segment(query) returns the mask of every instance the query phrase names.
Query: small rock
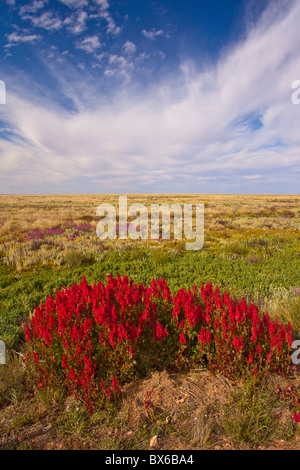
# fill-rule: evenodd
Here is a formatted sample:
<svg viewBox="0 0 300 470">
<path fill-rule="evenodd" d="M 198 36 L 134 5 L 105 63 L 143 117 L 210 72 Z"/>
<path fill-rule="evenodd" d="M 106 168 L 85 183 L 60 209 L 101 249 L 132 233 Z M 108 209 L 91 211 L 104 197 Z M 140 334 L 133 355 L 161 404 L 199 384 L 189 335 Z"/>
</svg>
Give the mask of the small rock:
<svg viewBox="0 0 300 470">
<path fill-rule="evenodd" d="M 176 400 L 176 402 L 177 404 L 182 403 L 185 401 L 186 397 L 182 397 L 182 398 Z"/>
<path fill-rule="evenodd" d="M 156 434 L 155 436 L 151 438 L 150 443 L 150 447 L 152 448 L 157 447 L 158 443 L 158 438 Z"/>
</svg>

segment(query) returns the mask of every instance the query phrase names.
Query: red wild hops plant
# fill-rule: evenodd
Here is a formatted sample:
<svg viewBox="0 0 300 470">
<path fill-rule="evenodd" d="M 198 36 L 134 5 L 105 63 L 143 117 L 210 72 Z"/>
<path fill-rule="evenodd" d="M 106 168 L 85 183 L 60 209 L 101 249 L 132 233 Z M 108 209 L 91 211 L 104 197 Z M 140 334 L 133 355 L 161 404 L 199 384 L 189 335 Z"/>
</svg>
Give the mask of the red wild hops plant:
<svg viewBox="0 0 300 470">
<path fill-rule="evenodd" d="M 165 279 L 153 280 L 149 286 L 135 284 L 125 276 L 114 278 L 109 275 L 106 286 L 101 282 L 90 286 L 84 277 L 79 285 L 73 284 L 69 289 L 63 288 L 36 308 L 30 322 L 24 329 L 27 348 L 27 361 L 31 363 L 36 373 L 36 381 L 44 388 L 57 378 L 64 381 L 69 393 L 79 395 L 91 409 L 94 402 L 116 399 L 120 394 L 120 386 L 133 378 L 141 376 L 154 369 L 183 370 L 201 363 L 214 372 L 220 372 L 232 378 L 245 374 L 258 376 L 268 371 L 284 374 L 290 373 L 290 351 L 292 340 L 290 323 L 286 328 L 276 320 L 272 322 L 267 314 L 260 318 L 257 307 L 231 299 L 227 293 L 221 295 L 217 286 L 214 290 L 211 283 L 187 290 L 182 288 L 172 296 Z"/>
<path fill-rule="evenodd" d="M 300 423 L 300 413 L 298 412 L 294 412 L 293 414 L 293 418 L 296 423 Z"/>
</svg>

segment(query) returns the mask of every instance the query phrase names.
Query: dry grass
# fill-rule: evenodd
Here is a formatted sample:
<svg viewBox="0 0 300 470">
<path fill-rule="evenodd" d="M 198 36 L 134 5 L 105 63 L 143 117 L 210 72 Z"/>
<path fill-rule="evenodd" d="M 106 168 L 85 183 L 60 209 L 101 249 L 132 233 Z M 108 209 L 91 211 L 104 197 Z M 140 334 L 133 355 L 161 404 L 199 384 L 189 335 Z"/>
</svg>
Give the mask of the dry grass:
<svg viewBox="0 0 300 470">
<path fill-rule="evenodd" d="M 165 372 L 155 372 L 144 379 L 133 382 L 124 387 L 119 406 L 106 410 L 95 410 L 93 414 L 88 413 L 81 402 L 72 397 L 68 397 L 56 390 L 34 396 L 24 392 L 13 393 L 15 386 L 12 381 L 6 383 L 5 393 L 8 402 L 0 412 L 0 449 L 28 449 L 51 450 L 57 449 L 76 450 L 82 449 L 123 450 L 150 450 L 150 442 L 154 437 L 156 441 L 156 450 L 167 450 L 236 449 L 275 448 L 300 450 L 299 434 L 291 419 L 289 399 L 278 399 L 274 391 L 276 387 L 281 390 L 286 390 L 291 384 L 288 380 L 275 376 L 268 377 L 263 388 L 253 393 L 247 384 L 230 382 L 222 376 L 214 376 L 207 372 L 199 370 L 184 376 Z M 300 390 L 300 378 L 291 383 L 294 390 Z M 23 371 L 14 367 L 14 374 L 19 373 L 23 378 Z M 264 440 L 258 441 L 262 435 Z"/>
<path fill-rule="evenodd" d="M 299 225 L 300 205 L 300 196 L 262 195 L 194 195 L 178 194 L 174 195 L 166 194 L 133 194 L 127 196 L 128 206 L 134 203 L 141 203 L 150 208 L 151 204 L 163 202 L 170 205 L 174 203 L 185 204 L 205 204 L 205 217 L 207 228 L 216 231 L 226 228 L 237 228 L 241 227 L 252 229 L 268 228 L 279 229 L 298 229 Z M 70 220 L 80 223 L 85 218 L 90 218 L 97 224 L 96 208 L 103 203 L 113 204 L 117 209 L 119 201 L 119 196 L 115 194 L 100 194 L 98 195 L 18 195 L 12 196 L 0 195 L 0 236 L 29 231 L 36 228 L 41 229 L 52 228 Z"/>
<path fill-rule="evenodd" d="M 288 239 L 297 237 L 299 227 L 300 205 L 300 196 L 242 195 L 159 194 L 133 194 L 127 196 L 128 207 L 134 203 L 142 203 L 146 205 L 150 214 L 151 203 L 167 203 L 170 207 L 173 203 L 204 204 L 205 210 L 205 247 L 220 245 L 224 257 L 241 257 L 250 263 L 259 263 L 260 257 L 250 251 L 254 245 L 240 244 L 245 240 L 261 242 L 263 236 L 281 237 L 283 243 Z M 0 259 L 6 257 L 6 264 L 14 266 L 20 271 L 40 263 L 60 266 L 64 261 L 63 251 L 69 247 L 94 257 L 102 249 L 96 236 L 88 238 L 84 237 L 68 242 L 64 236 L 55 247 L 43 246 L 37 252 L 34 246 L 23 244 L 29 232 L 56 228 L 74 224 L 78 225 L 88 223 L 95 227 L 100 219 L 96 214 L 97 207 L 103 203 L 113 204 L 118 213 L 119 195 L 97 194 L 93 195 L 19 195 L 11 196 L 0 194 Z M 106 248 L 119 248 L 144 243 L 138 241 L 117 239 L 106 241 Z M 161 241 L 147 240 L 147 246 L 160 245 Z M 269 247 L 265 247 L 266 253 Z M 179 244 L 176 249 L 180 250 Z"/>
</svg>

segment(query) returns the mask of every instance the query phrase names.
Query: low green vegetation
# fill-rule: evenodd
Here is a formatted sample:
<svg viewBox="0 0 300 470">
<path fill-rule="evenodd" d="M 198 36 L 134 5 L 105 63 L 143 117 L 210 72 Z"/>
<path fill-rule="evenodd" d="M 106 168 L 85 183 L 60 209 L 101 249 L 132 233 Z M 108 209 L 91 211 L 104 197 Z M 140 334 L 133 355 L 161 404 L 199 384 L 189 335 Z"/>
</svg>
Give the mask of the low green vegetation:
<svg viewBox="0 0 300 470">
<path fill-rule="evenodd" d="M 185 251 L 175 242 L 167 242 L 158 246 L 135 245 L 130 248 L 107 249 L 95 255 L 74 250 L 65 251 L 63 265 L 54 267 L 48 264 L 40 264 L 33 267 L 19 270 L 14 266 L 0 265 L 0 303 L 1 307 L 0 326 L 0 337 L 7 343 L 7 347 L 16 348 L 19 340 L 23 338 L 24 324 L 37 305 L 63 286 L 69 287 L 72 283 L 80 281 L 84 275 L 90 284 L 106 280 L 108 274 L 132 277 L 134 281 L 149 284 L 153 278 L 163 278 L 168 280 L 168 284 L 174 293 L 177 289 L 210 282 L 229 292 L 233 296 L 251 301 L 264 308 L 271 308 L 282 313 L 283 305 L 287 306 L 286 314 L 294 318 L 294 328 L 299 330 L 299 319 L 295 299 L 299 294 L 297 288 L 300 284 L 299 259 L 299 240 L 290 236 L 280 240 L 277 236 L 242 238 L 229 241 L 222 239 L 222 243 L 208 244 L 200 251 Z"/>
</svg>

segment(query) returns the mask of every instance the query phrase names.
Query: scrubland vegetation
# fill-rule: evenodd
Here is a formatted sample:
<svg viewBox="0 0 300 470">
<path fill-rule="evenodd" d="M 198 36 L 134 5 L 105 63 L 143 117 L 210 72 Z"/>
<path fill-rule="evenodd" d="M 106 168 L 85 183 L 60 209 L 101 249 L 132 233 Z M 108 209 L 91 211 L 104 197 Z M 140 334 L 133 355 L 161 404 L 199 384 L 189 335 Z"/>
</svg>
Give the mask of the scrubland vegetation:
<svg viewBox="0 0 300 470">
<path fill-rule="evenodd" d="M 152 203 L 203 203 L 205 207 L 205 244 L 200 251 L 185 251 L 185 240 L 110 240 L 102 241 L 97 238 L 95 229 L 99 219 L 95 210 L 103 201 L 118 206 L 118 195 L 0 196 L 0 339 L 6 342 L 8 364 L 0 366 L 0 448 L 67 449 L 148 449 L 151 438 L 157 436 L 157 447 L 163 449 L 300 448 L 298 414 L 300 384 L 299 371 L 290 364 L 291 342 L 300 338 L 300 299 L 299 244 L 300 196 L 220 195 L 128 195 L 128 205 L 138 201 L 148 206 Z M 100 318 L 101 299 L 111 284 L 124 282 L 124 289 L 106 305 L 105 316 Z M 62 330 L 62 309 L 69 314 L 66 330 Z M 157 296 L 152 279 L 161 283 Z M 236 319 L 230 318 L 233 314 L 231 305 L 236 305 Z M 201 297 L 205 285 L 209 293 Z M 149 316 L 142 317 L 146 308 Z"/>
</svg>

